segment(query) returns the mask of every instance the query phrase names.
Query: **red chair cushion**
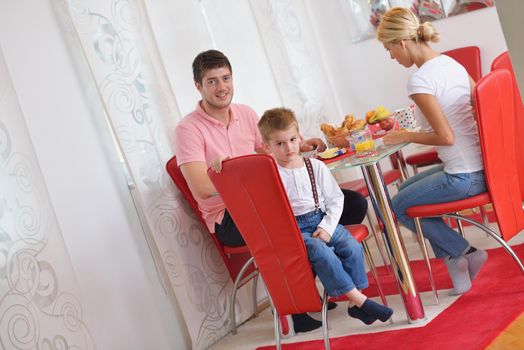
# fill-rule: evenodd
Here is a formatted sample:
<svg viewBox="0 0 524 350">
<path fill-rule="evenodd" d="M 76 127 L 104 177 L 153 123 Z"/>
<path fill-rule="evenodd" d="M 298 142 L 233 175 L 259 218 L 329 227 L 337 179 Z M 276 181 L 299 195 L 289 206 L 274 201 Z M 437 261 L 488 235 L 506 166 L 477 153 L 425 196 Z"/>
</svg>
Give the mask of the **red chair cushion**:
<svg viewBox="0 0 524 350">
<path fill-rule="evenodd" d="M 345 227 L 358 242 L 361 242 L 369 236 L 369 232 L 367 226 L 366 226 L 362 224 L 357 224 L 353 225 L 346 225 Z"/>
<path fill-rule="evenodd" d="M 410 165 L 420 167 L 441 163 L 441 161 L 438 157 L 437 150 L 434 148 L 428 150 L 417 153 L 406 157 L 405 162 Z"/>
<path fill-rule="evenodd" d="M 415 206 L 408 208 L 406 212 L 408 216 L 413 217 L 428 217 L 461 211 L 462 210 L 476 207 L 490 203 L 491 201 L 489 194 L 487 192 L 465 199 L 451 202 L 447 202 L 443 203 L 422 205 Z"/>
<path fill-rule="evenodd" d="M 365 197 L 369 196 L 369 192 L 364 179 L 358 179 L 339 184 L 340 188 L 354 191 L 359 193 Z M 400 179 L 401 175 L 400 170 L 392 169 L 384 173 L 384 181 L 386 185 L 388 185 Z"/>
</svg>

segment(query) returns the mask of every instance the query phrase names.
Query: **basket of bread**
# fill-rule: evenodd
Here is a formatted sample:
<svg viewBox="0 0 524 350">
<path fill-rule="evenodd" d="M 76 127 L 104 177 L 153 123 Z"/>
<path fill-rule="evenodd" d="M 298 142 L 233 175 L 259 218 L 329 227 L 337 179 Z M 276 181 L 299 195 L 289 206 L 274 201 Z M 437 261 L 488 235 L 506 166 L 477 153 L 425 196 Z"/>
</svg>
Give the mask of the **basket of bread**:
<svg viewBox="0 0 524 350">
<path fill-rule="evenodd" d="M 356 119 L 354 115 L 349 114 L 345 116 L 343 121 L 340 126 L 336 127 L 331 124 L 327 123 L 322 123 L 320 127 L 322 132 L 324 133 L 328 142 L 328 145 L 332 146 L 341 147 L 346 147 L 350 144 L 347 138 L 351 133 L 355 131 L 362 130 L 366 125 L 366 121 L 362 119 Z"/>
</svg>

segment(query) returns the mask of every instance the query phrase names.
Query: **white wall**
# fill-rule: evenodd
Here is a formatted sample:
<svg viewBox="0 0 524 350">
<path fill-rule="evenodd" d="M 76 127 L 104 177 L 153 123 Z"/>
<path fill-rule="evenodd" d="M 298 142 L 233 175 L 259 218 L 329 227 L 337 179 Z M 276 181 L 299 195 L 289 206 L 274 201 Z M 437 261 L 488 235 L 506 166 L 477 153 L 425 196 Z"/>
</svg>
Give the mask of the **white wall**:
<svg viewBox="0 0 524 350">
<path fill-rule="evenodd" d="M 50 2 L 22 0 L 14 2 L 1 1 L 0 6 L 0 41 L 42 170 L 59 223 L 78 279 L 85 304 L 89 325 L 99 349 L 181 349 L 188 348 L 183 321 L 167 298 L 160 283 L 123 175 L 105 123 L 101 115 L 93 112 L 99 109 L 96 96 L 74 68 L 59 25 Z M 94 100 L 85 99 L 90 93 Z"/>
<path fill-rule="evenodd" d="M 519 86 L 520 92 L 524 91 L 524 43 L 522 38 L 522 34 L 524 30 L 524 22 L 522 19 L 522 14 L 524 11 L 524 1 L 504 0 L 497 0 L 497 10 L 508 45 L 510 55 L 513 67 Z M 524 98 L 524 94 L 521 93 L 521 97 Z"/>
<path fill-rule="evenodd" d="M 312 0 L 306 0 L 316 15 L 312 18 L 322 39 L 320 49 L 325 53 L 334 83 L 343 109 L 341 115 L 352 112 L 360 117 L 364 116 L 366 111 L 380 105 L 392 108 L 404 105 L 408 102 L 405 92 L 406 82 L 411 70 L 407 70 L 391 59 L 378 40 L 374 38 L 352 44 L 345 16 L 338 1 L 319 2 Z M 464 46 L 475 45 L 480 48 L 482 64 L 484 73 L 488 72 L 492 60 L 499 54 L 507 49 L 505 41 L 495 8 L 488 8 L 432 22 L 441 34 L 441 41 L 433 46 L 438 52 Z"/>
</svg>

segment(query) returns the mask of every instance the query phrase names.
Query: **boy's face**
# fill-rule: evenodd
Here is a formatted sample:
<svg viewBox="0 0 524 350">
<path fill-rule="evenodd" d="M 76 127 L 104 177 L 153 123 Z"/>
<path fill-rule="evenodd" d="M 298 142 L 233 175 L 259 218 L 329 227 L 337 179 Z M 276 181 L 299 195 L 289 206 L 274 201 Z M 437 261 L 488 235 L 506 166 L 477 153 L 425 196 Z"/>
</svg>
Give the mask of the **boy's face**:
<svg viewBox="0 0 524 350">
<path fill-rule="evenodd" d="M 201 95 L 204 106 L 213 109 L 220 109 L 227 108 L 231 103 L 233 96 L 233 84 L 232 73 L 228 67 L 222 67 L 218 68 L 206 70 L 203 74 L 201 82 L 194 82 Z"/>
<path fill-rule="evenodd" d="M 285 130 L 277 130 L 271 133 L 269 139 L 265 141 L 265 145 L 268 151 L 273 154 L 278 163 L 283 166 L 293 162 L 300 158 L 300 151 L 299 147 L 301 139 L 296 125 L 292 125 Z"/>
</svg>

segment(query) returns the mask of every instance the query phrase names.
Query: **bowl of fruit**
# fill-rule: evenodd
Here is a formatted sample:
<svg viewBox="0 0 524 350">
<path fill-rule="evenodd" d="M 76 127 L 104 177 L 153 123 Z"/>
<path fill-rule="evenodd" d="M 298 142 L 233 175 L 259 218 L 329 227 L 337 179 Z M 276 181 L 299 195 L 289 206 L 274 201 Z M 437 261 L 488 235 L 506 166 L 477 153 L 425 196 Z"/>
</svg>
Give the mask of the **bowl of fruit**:
<svg viewBox="0 0 524 350">
<path fill-rule="evenodd" d="M 374 134 L 379 133 L 384 133 L 390 130 L 398 129 L 398 124 L 396 120 L 395 114 L 392 114 L 389 110 L 382 106 L 380 106 L 375 109 L 368 111 L 366 114 L 366 121 L 369 126 L 368 127 Z"/>
</svg>

